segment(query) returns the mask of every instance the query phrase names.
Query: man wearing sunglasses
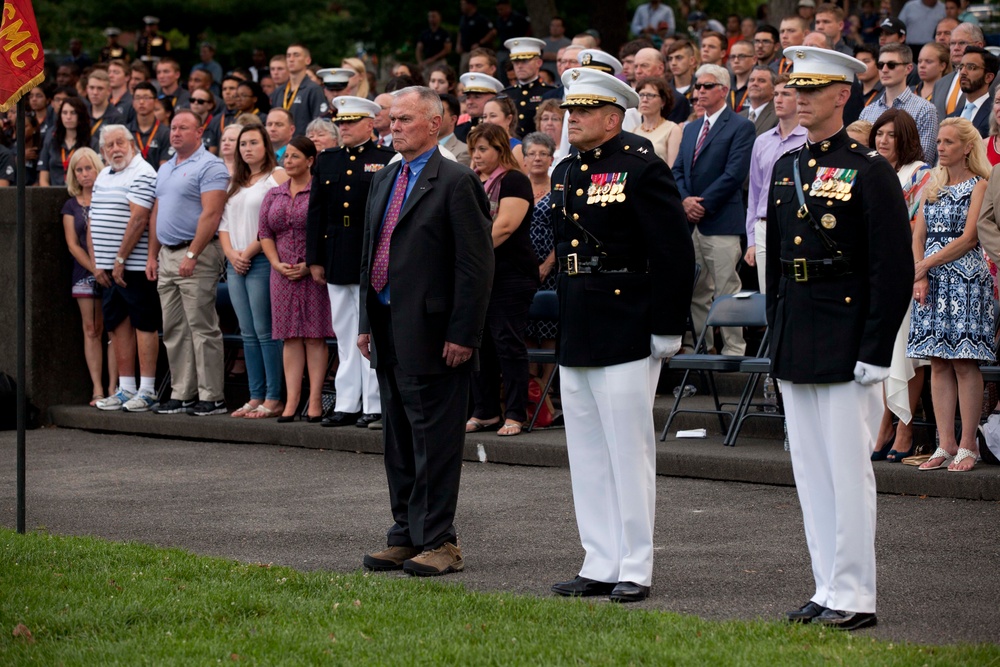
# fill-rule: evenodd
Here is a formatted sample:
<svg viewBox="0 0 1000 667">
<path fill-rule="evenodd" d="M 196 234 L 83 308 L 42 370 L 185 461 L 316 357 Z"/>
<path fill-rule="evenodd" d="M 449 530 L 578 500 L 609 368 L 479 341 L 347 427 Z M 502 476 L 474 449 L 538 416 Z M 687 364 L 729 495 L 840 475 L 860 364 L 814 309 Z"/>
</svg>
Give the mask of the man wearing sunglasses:
<svg viewBox="0 0 1000 667">
<path fill-rule="evenodd" d="M 733 111 L 727 104 L 730 87 L 730 73 L 718 65 L 704 64 L 696 71 L 695 88 L 696 105 L 704 110 L 704 117 L 685 126 L 679 151 L 673 170 L 686 216 L 691 227 L 697 262 L 702 268 L 692 299 L 691 312 L 696 331 L 703 329 L 713 298 L 739 292 L 743 285 L 735 269 L 742 255 L 741 235 L 744 231 L 746 209 L 743 203 L 742 187 L 748 175 L 752 148 L 756 135 L 753 123 Z M 746 347 L 741 328 L 726 327 L 722 329 L 724 346 L 715 342 L 711 331 L 707 332 L 706 345 L 715 346 L 722 354 L 743 355 Z"/>
<path fill-rule="evenodd" d="M 876 65 L 879 71 L 880 80 L 884 87 L 884 92 L 862 110 L 859 118 L 873 123 L 887 110 L 893 108 L 905 111 L 913 118 L 917 126 L 925 162 L 932 164 L 936 163 L 937 157 L 936 143 L 939 119 L 934 105 L 912 92 L 907 85 L 907 76 L 913 68 L 911 48 L 904 44 L 886 44 L 880 48 L 878 61 Z"/>
</svg>

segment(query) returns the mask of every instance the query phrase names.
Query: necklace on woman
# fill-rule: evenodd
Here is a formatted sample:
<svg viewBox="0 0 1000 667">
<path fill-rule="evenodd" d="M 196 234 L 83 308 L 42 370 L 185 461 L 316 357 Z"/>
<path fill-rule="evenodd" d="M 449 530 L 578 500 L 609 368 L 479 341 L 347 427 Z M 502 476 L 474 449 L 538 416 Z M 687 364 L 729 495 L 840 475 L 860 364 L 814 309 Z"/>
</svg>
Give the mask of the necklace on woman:
<svg viewBox="0 0 1000 667">
<path fill-rule="evenodd" d="M 533 195 L 536 202 L 543 197 L 549 192 L 549 187 L 546 185 L 539 187 L 533 188 Z"/>
<path fill-rule="evenodd" d="M 654 131 L 661 125 L 666 121 L 662 118 L 658 118 L 656 124 L 651 127 L 644 121 L 641 126 L 642 131 L 646 132 L 650 132 Z"/>
</svg>

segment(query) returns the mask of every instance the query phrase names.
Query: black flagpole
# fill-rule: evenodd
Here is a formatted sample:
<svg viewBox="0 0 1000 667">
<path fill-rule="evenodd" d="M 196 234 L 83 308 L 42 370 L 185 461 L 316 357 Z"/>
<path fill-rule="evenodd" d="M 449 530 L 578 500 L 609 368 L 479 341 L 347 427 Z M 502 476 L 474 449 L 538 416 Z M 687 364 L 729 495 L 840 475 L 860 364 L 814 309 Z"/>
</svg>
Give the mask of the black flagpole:
<svg viewBox="0 0 1000 667">
<path fill-rule="evenodd" d="M 26 250 L 25 207 L 26 203 L 25 184 L 26 180 L 25 149 L 25 125 L 26 95 L 17 102 L 16 128 L 17 146 L 17 206 L 16 211 L 17 277 L 17 311 L 16 334 L 17 356 L 17 516 L 16 526 L 19 534 L 25 533 L 26 422 L 27 417 L 26 400 Z"/>
</svg>

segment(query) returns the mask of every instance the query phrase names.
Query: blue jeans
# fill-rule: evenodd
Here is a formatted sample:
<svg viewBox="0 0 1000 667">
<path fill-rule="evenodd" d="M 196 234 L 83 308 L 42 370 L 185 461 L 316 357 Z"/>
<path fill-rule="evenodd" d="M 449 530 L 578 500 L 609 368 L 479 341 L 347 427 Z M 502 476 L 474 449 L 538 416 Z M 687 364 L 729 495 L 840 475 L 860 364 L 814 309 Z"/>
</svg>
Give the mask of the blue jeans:
<svg viewBox="0 0 1000 667">
<path fill-rule="evenodd" d="M 227 277 L 232 304 L 238 318 L 244 349 L 244 353 L 251 399 L 280 400 L 283 375 L 282 350 L 281 341 L 272 339 L 270 284 L 271 266 L 264 254 L 260 253 L 252 259 L 250 268 L 246 275 L 240 274 L 227 262 Z"/>
</svg>

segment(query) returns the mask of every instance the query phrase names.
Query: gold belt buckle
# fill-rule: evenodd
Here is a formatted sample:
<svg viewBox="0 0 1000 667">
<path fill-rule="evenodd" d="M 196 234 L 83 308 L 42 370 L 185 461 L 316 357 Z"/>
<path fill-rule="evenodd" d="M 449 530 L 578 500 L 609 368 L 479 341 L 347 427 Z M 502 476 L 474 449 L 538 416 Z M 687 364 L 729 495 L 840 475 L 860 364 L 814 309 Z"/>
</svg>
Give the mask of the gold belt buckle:
<svg viewBox="0 0 1000 667">
<path fill-rule="evenodd" d="M 566 271 L 567 275 L 577 275 L 579 271 L 578 270 L 578 253 L 573 253 L 566 256 L 566 260 L 567 266 Z"/>
<path fill-rule="evenodd" d="M 807 260 L 803 258 L 793 259 L 794 278 L 796 282 L 808 282 L 808 277 Z"/>
</svg>

